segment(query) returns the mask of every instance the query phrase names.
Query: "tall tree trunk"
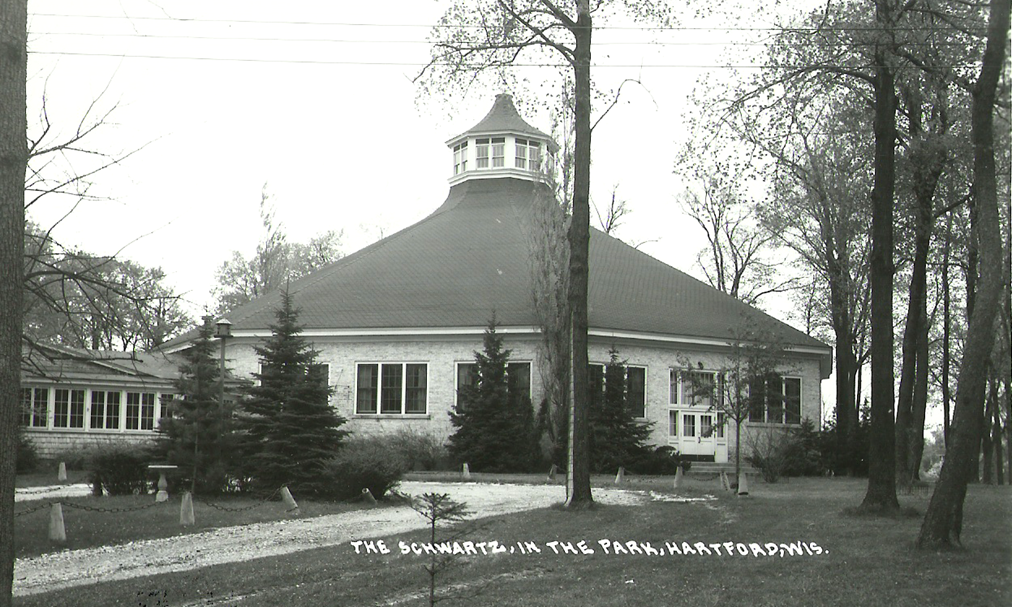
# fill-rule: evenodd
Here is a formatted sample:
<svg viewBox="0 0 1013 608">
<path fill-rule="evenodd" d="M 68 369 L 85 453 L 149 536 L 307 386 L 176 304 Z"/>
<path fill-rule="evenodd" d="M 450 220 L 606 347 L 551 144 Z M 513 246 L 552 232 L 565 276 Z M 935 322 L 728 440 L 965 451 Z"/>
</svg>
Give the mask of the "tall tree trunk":
<svg viewBox="0 0 1013 608">
<path fill-rule="evenodd" d="M 588 263 L 590 218 L 589 201 L 591 138 L 590 114 L 591 110 L 590 75 L 592 22 L 588 0 L 579 0 L 577 22 L 573 31 L 575 38 L 574 72 L 575 82 L 575 109 L 574 192 L 573 211 L 569 233 L 570 257 L 570 307 L 572 318 L 572 403 L 571 407 L 566 506 L 579 508 L 593 503 L 590 482 L 588 371 Z"/>
<path fill-rule="evenodd" d="M 27 0 L 4 0 L 0 5 L 0 605 L 11 606 L 14 563 L 14 502 L 20 402 L 20 371 L 22 337 L 24 246 L 24 186 L 28 158 L 26 108 L 27 56 Z"/>
<path fill-rule="evenodd" d="M 951 432 L 952 440 L 949 448 L 919 534 L 918 546 L 948 546 L 960 541 L 964 500 L 978 441 L 978 424 L 981 419 L 982 401 L 985 384 L 985 364 L 992 349 L 994 337 L 994 318 L 998 311 L 1003 282 L 1003 247 L 999 229 L 997 182 L 994 147 L 993 114 L 997 86 L 1003 66 L 1010 23 L 1011 0 L 991 0 L 987 39 L 980 76 L 972 92 L 971 132 L 974 157 L 973 197 L 978 218 L 971 231 L 977 234 L 981 268 L 981 275 L 966 339 L 958 380 Z"/>
<path fill-rule="evenodd" d="M 943 409 L 943 435 L 944 447 L 948 448 L 950 431 L 950 391 L 949 387 L 950 371 L 950 336 L 951 318 L 950 285 L 949 278 L 950 250 L 952 242 L 952 214 L 947 214 L 946 232 L 943 256 L 942 269 L 943 315 L 943 330 L 941 386 Z"/>
<path fill-rule="evenodd" d="M 994 401 L 995 405 L 993 409 L 993 418 L 991 423 L 992 429 L 992 440 L 994 452 L 995 466 L 995 483 L 1000 486 L 1004 484 L 1004 459 L 1000 411 L 1001 407 L 999 401 L 998 388 L 1001 381 L 997 375 L 994 381 L 996 396 Z"/>
<path fill-rule="evenodd" d="M 896 117 L 896 99 L 893 73 L 890 67 L 884 43 L 880 41 L 876 46 L 874 130 L 875 134 L 874 183 L 872 194 L 872 246 L 870 262 L 871 310 L 871 417 L 868 489 L 861 508 L 870 511 L 890 511 L 899 509 L 895 488 L 893 334 L 893 217 L 895 173 Z M 887 0 L 876 0 L 876 20 L 884 30 L 880 36 L 887 37 L 887 29 L 892 27 L 891 3 Z"/>
<path fill-rule="evenodd" d="M 837 449 L 847 473 L 852 475 L 854 467 L 854 440 L 857 429 L 852 425 L 853 413 L 856 407 L 855 395 L 856 359 L 854 352 L 855 345 L 851 327 L 852 322 L 847 312 L 846 302 L 837 294 L 838 290 L 831 285 L 831 293 L 835 339 L 836 431 Z"/>
<path fill-rule="evenodd" d="M 991 485 L 993 482 L 993 447 L 991 427 L 991 422 L 992 414 L 995 409 L 998 396 L 998 391 L 993 377 L 987 380 L 988 390 L 981 425 L 981 452 L 982 462 L 981 483 Z"/>
</svg>

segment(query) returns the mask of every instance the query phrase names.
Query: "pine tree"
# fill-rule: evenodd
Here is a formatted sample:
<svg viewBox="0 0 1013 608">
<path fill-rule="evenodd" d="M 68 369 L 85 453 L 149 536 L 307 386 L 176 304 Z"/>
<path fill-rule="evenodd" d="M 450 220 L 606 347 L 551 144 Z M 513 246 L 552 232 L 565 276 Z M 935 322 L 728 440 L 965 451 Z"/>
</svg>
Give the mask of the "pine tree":
<svg viewBox="0 0 1013 608">
<path fill-rule="evenodd" d="M 212 340 L 213 328 L 208 322 L 200 327 L 194 345 L 183 353 L 184 361 L 180 367 L 180 377 L 175 383 L 177 395 L 171 406 L 171 413 L 159 421 L 158 432 L 160 436 L 157 451 L 166 461 L 179 467 L 179 479 L 181 484 L 196 493 L 213 494 L 227 490 L 233 471 L 232 458 L 237 437 L 231 404 L 222 400 L 219 363 L 215 359 L 215 345 Z"/>
<path fill-rule="evenodd" d="M 327 486 L 324 474 L 326 463 L 336 455 L 347 432 L 340 428 L 346 421 L 328 403 L 333 391 L 316 362 L 318 352 L 311 349 L 307 341 L 299 335 L 303 329 L 298 325 L 298 310 L 293 308 L 291 297 L 286 290 L 282 295 L 281 307 L 276 311 L 277 323 L 271 325 L 272 335 L 263 346 L 255 348 L 261 362 L 261 372 L 253 374 L 257 382 L 248 388 L 241 404 L 239 420 L 244 433 L 241 451 L 244 458 L 244 473 L 251 487 L 267 493 L 287 484 L 292 491 L 305 495 L 325 495 Z"/>
<path fill-rule="evenodd" d="M 604 396 L 599 399 L 592 398 L 590 415 L 591 421 L 590 449 L 592 470 L 599 472 L 613 472 L 621 466 L 630 468 L 645 454 L 645 446 L 650 434 L 650 426 L 636 421 L 627 403 L 627 373 L 626 362 L 619 360 L 617 351 L 614 347 L 610 352 L 610 362 L 605 366 L 604 381 Z"/>
<path fill-rule="evenodd" d="M 483 339 L 483 352 L 475 352 L 477 381 L 475 385 L 462 388 L 458 400 L 458 411 L 449 413 L 456 431 L 448 438 L 448 447 L 451 455 L 458 463 L 468 463 L 471 470 L 491 472 L 526 471 L 530 469 L 537 454 L 537 443 L 534 428 L 534 416 L 530 398 L 511 390 L 507 374 L 507 366 L 511 351 L 503 349 L 503 339 L 495 331 L 496 323 L 494 317 L 486 329 Z"/>
</svg>

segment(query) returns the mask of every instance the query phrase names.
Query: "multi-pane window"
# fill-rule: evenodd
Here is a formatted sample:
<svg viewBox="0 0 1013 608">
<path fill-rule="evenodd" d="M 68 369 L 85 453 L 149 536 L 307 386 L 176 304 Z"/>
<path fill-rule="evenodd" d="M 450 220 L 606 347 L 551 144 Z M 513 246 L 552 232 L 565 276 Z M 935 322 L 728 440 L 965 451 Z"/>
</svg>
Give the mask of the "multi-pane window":
<svg viewBox="0 0 1013 608">
<path fill-rule="evenodd" d="M 769 374 L 768 376 L 753 378 L 749 384 L 749 421 L 774 424 L 799 424 L 801 420 L 801 380 L 797 378 L 783 377 L 777 374 Z"/>
<path fill-rule="evenodd" d="M 360 364 L 357 369 L 356 382 L 356 414 L 377 414 L 378 388 L 378 364 Z"/>
<path fill-rule="evenodd" d="M 26 426 L 37 428 L 45 428 L 48 422 L 49 392 L 48 388 L 24 388 L 22 391 L 22 403 L 23 407 L 22 416 L 22 423 Z"/>
<path fill-rule="evenodd" d="M 716 381 L 718 376 L 713 372 L 680 370 L 670 370 L 670 403 L 689 406 L 704 406 L 710 408 L 717 404 L 718 394 Z"/>
<path fill-rule="evenodd" d="M 637 366 L 628 366 L 624 367 L 626 386 L 626 405 L 633 417 L 640 418 L 646 418 L 646 368 Z M 589 401 L 593 404 L 600 404 L 604 398 L 605 392 L 605 380 L 606 366 L 599 364 L 588 364 Z"/>
<path fill-rule="evenodd" d="M 505 139 L 501 137 L 491 139 L 492 147 L 492 167 L 503 167 L 504 165 Z"/>
<path fill-rule="evenodd" d="M 696 437 L 696 414 L 683 414 L 683 436 L 688 437 Z"/>
<path fill-rule="evenodd" d="M 489 168 L 490 146 L 490 138 L 481 138 L 476 140 L 476 168 L 481 169 Z"/>
<path fill-rule="evenodd" d="M 120 391 L 114 391 L 92 390 L 90 393 L 90 401 L 91 405 L 90 414 L 90 428 L 95 429 L 119 429 L 120 403 Z"/>
<path fill-rule="evenodd" d="M 126 412 L 125 421 L 127 430 L 152 430 L 154 426 L 155 393 L 128 392 L 126 395 Z"/>
<path fill-rule="evenodd" d="M 540 171 L 540 154 L 539 143 L 536 141 L 517 138 L 515 150 L 515 167 L 532 171 Z"/>
<path fill-rule="evenodd" d="M 54 419 L 53 424 L 54 428 L 84 428 L 85 393 L 84 389 L 56 389 L 54 396 Z"/>
<path fill-rule="evenodd" d="M 357 365 L 356 384 L 356 414 L 386 414 L 391 415 L 427 413 L 428 380 L 426 364 L 383 363 L 385 364 L 361 364 Z"/>
<path fill-rule="evenodd" d="M 466 140 L 454 146 L 453 150 L 454 154 L 454 176 L 467 171 L 467 162 L 468 144 Z"/>
<path fill-rule="evenodd" d="M 634 417 L 641 418 L 646 418 L 646 369 L 642 367 L 637 367 L 631 366 L 627 368 L 627 406 Z"/>
</svg>

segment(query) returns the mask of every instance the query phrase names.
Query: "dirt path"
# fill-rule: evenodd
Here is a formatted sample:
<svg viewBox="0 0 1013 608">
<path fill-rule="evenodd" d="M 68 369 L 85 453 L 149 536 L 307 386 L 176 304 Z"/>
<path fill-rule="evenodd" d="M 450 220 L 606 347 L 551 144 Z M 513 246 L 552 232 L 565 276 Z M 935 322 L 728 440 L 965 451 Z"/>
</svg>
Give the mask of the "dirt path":
<svg viewBox="0 0 1013 608">
<path fill-rule="evenodd" d="M 406 505 L 308 518 L 221 528 L 196 534 L 48 554 L 15 561 L 14 596 L 23 596 L 96 583 L 188 570 L 342 544 L 354 540 L 405 533 L 423 527 L 423 519 Z M 453 484 L 429 482 L 403 482 L 400 487 L 401 492 L 418 496 L 427 492 L 448 493 L 456 500 L 465 502 L 477 518 L 547 507 L 566 499 L 562 486 L 505 484 Z M 595 500 L 605 504 L 637 505 L 652 500 L 645 492 L 611 489 L 595 489 Z"/>
</svg>

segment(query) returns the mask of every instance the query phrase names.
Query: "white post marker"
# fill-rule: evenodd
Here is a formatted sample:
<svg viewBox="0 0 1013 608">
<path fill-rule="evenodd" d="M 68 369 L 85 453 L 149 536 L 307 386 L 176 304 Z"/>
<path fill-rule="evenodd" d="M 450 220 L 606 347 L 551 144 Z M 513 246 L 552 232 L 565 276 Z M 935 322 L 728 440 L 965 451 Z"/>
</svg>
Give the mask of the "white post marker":
<svg viewBox="0 0 1013 608">
<path fill-rule="evenodd" d="M 280 490 L 281 497 L 286 509 L 286 511 L 294 514 L 298 514 L 299 508 L 290 491 L 286 486 L 282 486 Z"/>
<path fill-rule="evenodd" d="M 58 481 L 63 482 L 67 481 L 67 471 L 65 462 L 60 461 L 58 468 Z"/>
<path fill-rule="evenodd" d="M 557 464 L 552 464 L 552 465 L 548 474 L 547 480 L 553 483 L 556 479 L 557 469 Z"/>
<path fill-rule="evenodd" d="M 369 488 L 363 488 L 361 492 L 363 498 L 365 502 L 371 505 L 376 505 L 377 503 L 376 499 L 372 494 Z"/>
<path fill-rule="evenodd" d="M 738 495 L 741 496 L 748 495 L 748 491 L 747 476 L 745 472 L 741 471 L 739 475 L 738 482 Z"/>
<path fill-rule="evenodd" d="M 464 463 L 462 469 L 462 479 L 467 481 L 471 479 L 471 476 L 469 467 L 468 463 Z"/>
<path fill-rule="evenodd" d="M 53 541 L 64 542 L 67 540 L 63 513 L 61 503 L 52 503 L 49 527 L 49 539 Z"/>
<path fill-rule="evenodd" d="M 674 480 L 674 489 L 679 489 L 682 482 L 683 474 L 683 467 L 680 465 L 678 465 Z"/>
<path fill-rule="evenodd" d="M 183 526 L 187 526 L 194 525 L 195 521 L 192 496 L 190 492 L 184 492 L 181 499 L 180 520 L 180 524 Z"/>
<path fill-rule="evenodd" d="M 624 467 L 620 466 L 617 472 L 615 479 L 615 484 L 620 485 L 625 482 L 625 478 Z"/>
</svg>

